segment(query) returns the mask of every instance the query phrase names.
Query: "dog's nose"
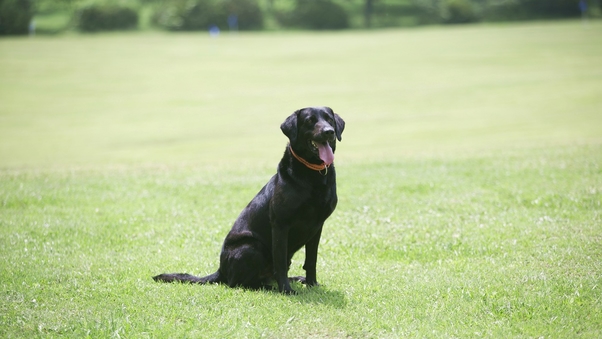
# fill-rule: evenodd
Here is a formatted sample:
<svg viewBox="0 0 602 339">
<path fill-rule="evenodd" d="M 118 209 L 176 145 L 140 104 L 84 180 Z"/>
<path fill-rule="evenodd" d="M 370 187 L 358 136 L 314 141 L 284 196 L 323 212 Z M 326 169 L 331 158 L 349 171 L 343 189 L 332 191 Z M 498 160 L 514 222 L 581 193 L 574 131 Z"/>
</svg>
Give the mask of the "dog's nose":
<svg viewBox="0 0 602 339">
<path fill-rule="evenodd" d="M 322 132 L 328 140 L 330 140 L 334 139 L 335 132 L 333 128 L 331 127 L 326 127 L 328 128 L 324 128 Z"/>
</svg>

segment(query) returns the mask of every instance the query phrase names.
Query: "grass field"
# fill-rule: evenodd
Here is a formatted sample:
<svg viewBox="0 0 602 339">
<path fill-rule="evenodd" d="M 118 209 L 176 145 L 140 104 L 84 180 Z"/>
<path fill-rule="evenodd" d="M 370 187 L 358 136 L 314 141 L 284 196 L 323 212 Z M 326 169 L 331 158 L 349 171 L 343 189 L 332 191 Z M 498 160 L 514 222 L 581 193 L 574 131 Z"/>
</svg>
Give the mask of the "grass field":
<svg viewBox="0 0 602 339">
<path fill-rule="evenodd" d="M 0 39 L 0 338 L 32 337 L 149 338 L 177 337 L 224 338 L 397 338 L 402 337 L 597 338 L 602 337 L 602 22 L 591 21 L 586 27 L 579 22 L 488 25 L 365 32 L 228 34 L 212 39 L 204 34 L 131 33 Z M 278 126 L 295 109 L 310 105 L 330 105 L 348 122 L 336 157 L 340 205 L 325 225 L 318 263 L 319 288 L 307 289 L 297 284 L 298 296 L 215 287 L 156 284 L 149 277 L 168 270 L 201 274 L 212 273 L 217 267 L 221 241 L 239 212 L 273 173 L 287 141 Z M 290 275 L 302 275 L 303 253 L 294 257 Z"/>
</svg>

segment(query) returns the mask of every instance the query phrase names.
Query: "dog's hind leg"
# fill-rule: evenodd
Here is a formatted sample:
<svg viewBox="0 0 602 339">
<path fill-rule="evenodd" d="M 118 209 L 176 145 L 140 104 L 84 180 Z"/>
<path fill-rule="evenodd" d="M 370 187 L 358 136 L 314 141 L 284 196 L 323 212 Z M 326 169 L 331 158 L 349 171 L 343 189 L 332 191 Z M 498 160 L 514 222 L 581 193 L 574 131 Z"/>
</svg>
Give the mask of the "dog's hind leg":
<svg viewBox="0 0 602 339">
<path fill-rule="evenodd" d="M 238 247 L 234 250 L 222 253 L 219 273 L 223 274 L 224 282 L 231 287 L 241 287 L 255 290 L 264 288 L 270 285 L 273 275 L 273 271 L 270 264 L 270 260 L 260 251 L 256 247 L 246 244 Z"/>
<path fill-rule="evenodd" d="M 176 273 L 166 274 L 168 273 L 158 275 L 153 277 L 153 280 L 160 282 L 176 282 L 185 283 L 200 284 L 219 283 L 223 281 L 221 281 L 219 271 L 204 277 L 199 277 L 192 275 L 184 273 Z"/>
</svg>

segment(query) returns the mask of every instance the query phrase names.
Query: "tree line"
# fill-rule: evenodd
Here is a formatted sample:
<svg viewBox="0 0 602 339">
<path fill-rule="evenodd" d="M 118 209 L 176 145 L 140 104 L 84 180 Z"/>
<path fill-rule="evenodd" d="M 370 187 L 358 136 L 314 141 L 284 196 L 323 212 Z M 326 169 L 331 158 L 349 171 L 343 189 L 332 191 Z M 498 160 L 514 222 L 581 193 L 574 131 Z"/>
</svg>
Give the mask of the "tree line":
<svg viewBox="0 0 602 339">
<path fill-rule="evenodd" d="M 580 17 L 587 14 L 592 17 L 600 17 L 600 0 L 0 0 L 0 34 L 26 34 L 31 31 L 34 16 L 55 12 L 70 13 L 69 27 L 85 32 L 138 29 L 142 16 L 153 27 L 171 31 L 221 29 L 251 30 L 278 29 L 303 29 L 326 30 L 331 29 L 397 27 L 433 24 L 458 24 L 485 21 L 507 21 Z"/>
</svg>

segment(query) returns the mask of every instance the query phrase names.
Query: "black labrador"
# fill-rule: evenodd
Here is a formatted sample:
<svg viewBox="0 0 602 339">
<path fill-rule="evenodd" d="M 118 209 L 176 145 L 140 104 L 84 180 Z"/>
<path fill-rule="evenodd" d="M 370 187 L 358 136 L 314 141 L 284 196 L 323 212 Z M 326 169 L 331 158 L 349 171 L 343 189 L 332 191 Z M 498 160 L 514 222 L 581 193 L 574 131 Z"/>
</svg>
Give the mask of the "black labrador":
<svg viewBox="0 0 602 339">
<path fill-rule="evenodd" d="M 316 265 L 319 241 L 324 223 L 337 206 L 336 175 L 333 163 L 337 138 L 339 142 L 346 122 L 329 107 L 311 107 L 298 110 L 288 117 L 281 125 L 281 129 L 290 141 L 278 166 L 277 172 L 242 211 L 224 241 L 220 256 L 220 265 L 218 271 L 205 277 L 198 277 L 183 273 L 161 274 L 152 278 L 156 281 L 169 282 L 183 282 L 203 284 L 210 283 L 224 283 L 231 287 L 240 287 L 252 289 L 270 288 L 275 279 L 277 283 L 279 291 L 287 294 L 294 293 L 288 280 L 298 281 L 309 286 L 319 285 L 316 279 Z M 293 255 L 304 245 L 306 250 L 304 266 L 306 277 L 287 277 Z"/>
</svg>

